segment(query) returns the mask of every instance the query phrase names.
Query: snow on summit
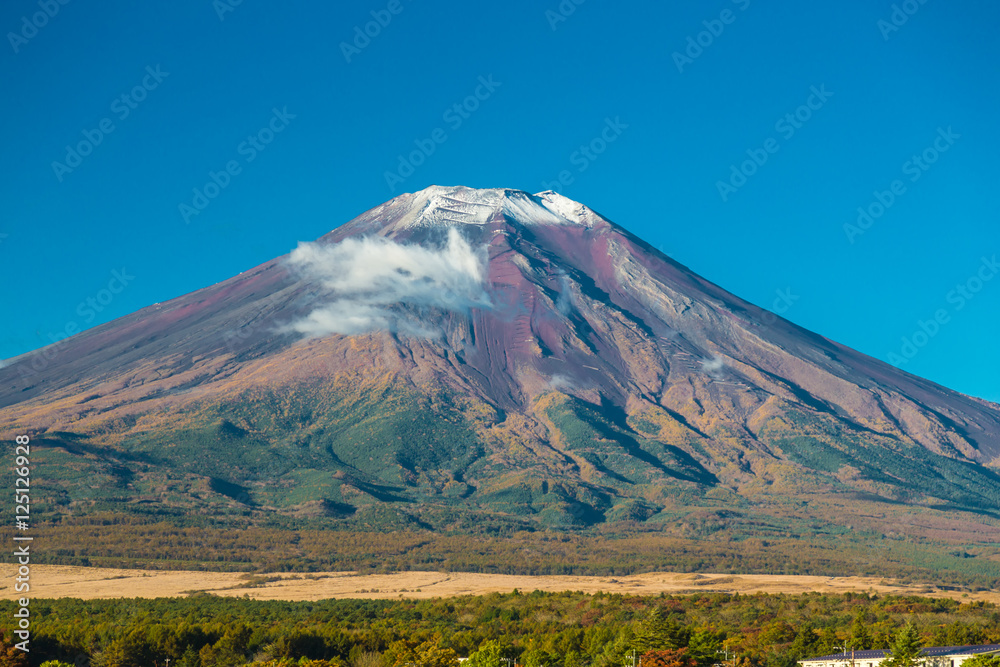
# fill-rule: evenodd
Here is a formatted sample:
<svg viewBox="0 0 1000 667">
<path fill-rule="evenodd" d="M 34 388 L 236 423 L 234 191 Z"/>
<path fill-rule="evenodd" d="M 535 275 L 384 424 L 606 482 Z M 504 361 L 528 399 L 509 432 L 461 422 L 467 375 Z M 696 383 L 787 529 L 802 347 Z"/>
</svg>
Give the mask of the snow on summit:
<svg viewBox="0 0 1000 667">
<path fill-rule="evenodd" d="M 552 191 L 548 191 L 533 195 L 520 190 L 502 188 L 478 189 L 461 186 L 431 186 L 423 190 L 399 197 L 409 199 L 408 205 L 409 211 L 398 223 L 400 227 L 419 227 L 443 224 L 448 225 L 485 225 L 497 215 L 501 214 L 515 222 L 528 225 L 547 224 L 563 225 L 568 224 L 592 226 L 596 214 L 585 206 Z"/>
<path fill-rule="evenodd" d="M 566 220 L 588 226 L 592 226 L 591 217 L 596 215 L 593 211 L 582 204 L 566 197 L 552 190 L 549 190 L 536 194 L 535 197 L 541 199 L 542 205 L 552 212 Z"/>
</svg>

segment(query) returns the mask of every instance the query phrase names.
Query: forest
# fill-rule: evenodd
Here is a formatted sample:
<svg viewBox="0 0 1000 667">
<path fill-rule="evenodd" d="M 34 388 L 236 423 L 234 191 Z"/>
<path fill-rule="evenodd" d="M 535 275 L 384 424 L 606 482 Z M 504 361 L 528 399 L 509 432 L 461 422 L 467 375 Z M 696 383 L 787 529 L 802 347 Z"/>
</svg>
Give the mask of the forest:
<svg viewBox="0 0 1000 667">
<path fill-rule="evenodd" d="M 29 655 L 15 649 L 7 620 L 0 645 L 0 667 L 231 667 L 291 667 L 457 667 L 459 658 L 469 658 L 465 667 L 684 667 L 795 667 L 796 659 L 838 652 L 834 647 L 894 648 L 908 631 L 910 646 L 941 646 L 1000 642 L 1000 610 L 996 605 L 979 601 L 857 594 L 703 594 L 649 597 L 609 594 L 518 592 L 420 600 L 326 600 L 315 602 L 262 601 L 204 595 L 181 598 L 85 600 L 73 599 L 31 600 L 33 628 Z M 16 602 L 0 602 L 2 618 L 11 619 Z M 987 659 L 981 667 L 1000 667 Z"/>
<path fill-rule="evenodd" d="M 518 531 L 472 535 L 455 532 L 440 532 L 397 525 L 389 508 L 379 508 L 364 530 L 333 529 L 319 520 L 283 518 L 258 526 L 246 518 L 189 516 L 179 521 L 157 520 L 109 513 L 36 524 L 36 533 L 49 547 L 38 556 L 38 563 L 161 570 L 173 569 L 260 572 L 380 571 L 452 571 L 536 575 L 623 575 L 653 571 L 883 577 L 903 583 L 927 583 L 971 590 L 991 590 L 1000 586 L 1000 563 L 992 557 L 993 549 L 972 544 L 944 545 L 916 538 L 887 537 L 859 532 L 830 532 L 821 526 L 799 538 L 731 538 L 722 522 L 715 525 L 712 539 L 687 539 L 639 529 L 614 536 L 601 532 L 549 531 Z"/>
</svg>

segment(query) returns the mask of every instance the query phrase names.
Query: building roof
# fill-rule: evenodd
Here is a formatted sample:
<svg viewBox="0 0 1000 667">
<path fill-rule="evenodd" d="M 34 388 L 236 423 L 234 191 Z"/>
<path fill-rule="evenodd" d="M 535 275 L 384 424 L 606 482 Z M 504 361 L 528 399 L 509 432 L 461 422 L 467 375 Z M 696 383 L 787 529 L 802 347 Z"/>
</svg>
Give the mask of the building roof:
<svg viewBox="0 0 1000 667">
<path fill-rule="evenodd" d="M 973 645 L 938 647 L 929 647 L 922 649 L 921 656 L 932 657 L 950 655 L 969 655 L 995 652 L 1000 651 L 1000 644 L 989 644 L 987 645 Z M 889 654 L 889 650 L 858 650 L 853 652 L 853 660 L 878 659 L 884 658 Z M 804 659 L 800 662 L 823 661 L 843 661 L 852 659 L 852 652 L 846 652 Z"/>
</svg>

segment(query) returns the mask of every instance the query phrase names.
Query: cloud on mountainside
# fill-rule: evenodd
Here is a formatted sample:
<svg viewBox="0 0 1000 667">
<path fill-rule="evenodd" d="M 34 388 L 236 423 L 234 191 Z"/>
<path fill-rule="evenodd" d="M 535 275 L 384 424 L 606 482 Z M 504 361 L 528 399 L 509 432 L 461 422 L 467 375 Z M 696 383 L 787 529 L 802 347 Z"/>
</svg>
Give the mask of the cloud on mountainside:
<svg viewBox="0 0 1000 667">
<path fill-rule="evenodd" d="M 702 361 L 702 369 L 707 373 L 713 375 L 725 367 L 725 362 L 723 358 L 717 354 L 713 354 L 713 357 Z"/>
<path fill-rule="evenodd" d="M 349 239 L 335 245 L 301 243 L 290 255 L 289 263 L 305 280 L 319 282 L 331 293 L 327 299 L 319 299 L 320 305 L 307 316 L 291 324 L 289 329 L 311 336 L 338 334 L 350 335 L 384 330 L 431 338 L 439 333 L 434 325 L 423 321 L 412 311 L 434 308 L 463 313 L 474 307 L 490 307 L 490 302 L 484 288 L 487 264 L 484 249 L 473 250 L 457 230 L 451 228 L 446 246 L 438 249 L 402 244 L 380 237 Z M 405 311 L 397 306 L 411 306 Z"/>
<path fill-rule="evenodd" d="M 562 392 L 571 392 L 578 389 L 577 383 L 570 377 L 562 374 L 556 374 L 551 377 L 548 382 L 549 389 Z"/>
<path fill-rule="evenodd" d="M 563 316 L 568 316 L 575 305 L 572 290 L 572 284 L 568 275 L 560 270 L 559 277 L 560 292 L 556 304 L 556 308 Z"/>
</svg>

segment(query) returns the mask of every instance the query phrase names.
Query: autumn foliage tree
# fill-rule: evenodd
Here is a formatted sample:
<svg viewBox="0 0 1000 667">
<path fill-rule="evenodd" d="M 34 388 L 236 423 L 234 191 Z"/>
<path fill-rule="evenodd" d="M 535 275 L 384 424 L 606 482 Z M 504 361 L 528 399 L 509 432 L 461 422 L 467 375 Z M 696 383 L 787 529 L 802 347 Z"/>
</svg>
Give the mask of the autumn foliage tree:
<svg viewBox="0 0 1000 667">
<path fill-rule="evenodd" d="M 28 667 L 27 654 L 15 647 L 15 641 L 7 635 L 8 634 L 0 629 L 0 667 Z"/>
<path fill-rule="evenodd" d="M 695 667 L 696 663 L 688 654 L 685 648 L 669 649 L 651 650 L 642 654 L 640 662 L 641 667 Z"/>
</svg>

